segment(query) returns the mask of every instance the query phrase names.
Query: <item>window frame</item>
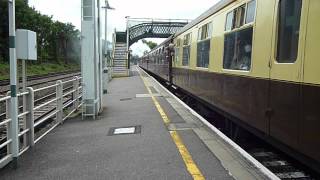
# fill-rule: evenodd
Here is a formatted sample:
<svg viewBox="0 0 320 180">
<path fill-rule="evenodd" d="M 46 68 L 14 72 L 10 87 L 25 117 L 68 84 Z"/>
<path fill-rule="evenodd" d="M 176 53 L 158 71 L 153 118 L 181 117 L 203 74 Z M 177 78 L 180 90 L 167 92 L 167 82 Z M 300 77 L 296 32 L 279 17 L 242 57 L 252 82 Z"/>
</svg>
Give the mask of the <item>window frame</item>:
<svg viewBox="0 0 320 180">
<path fill-rule="evenodd" d="M 186 46 L 190 45 L 192 40 L 192 32 L 188 32 L 190 33 L 185 34 L 183 40 L 183 47 Z M 188 39 L 185 37 L 189 37 L 188 42 L 186 43 L 184 42 Z"/>
<path fill-rule="evenodd" d="M 212 21 L 211 21 L 207 23 L 202 25 L 198 30 L 198 33 L 197 42 L 204 41 L 210 39 L 211 39 L 213 30 L 213 25 Z M 208 27 L 207 28 L 207 38 L 206 36 L 203 40 L 202 37 L 202 31 L 204 26 Z M 211 26 L 211 30 L 210 28 Z"/>
<path fill-rule="evenodd" d="M 179 47 L 175 47 L 175 61 L 173 62 L 178 63 L 179 62 L 179 58 L 180 56 L 179 55 L 180 51 L 180 47 L 178 46 Z"/>
<path fill-rule="evenodd" d="M 225 18 L 224 37 L 225 40 L 225 36 L 231 34 L 231 33 L 235 33 L 239 31 L 241 31 L 245 29 L 253 27 L 252 28 L 252 41 L 251 48 L 252 46 L 251 53 L 251 59 L 250 66 L 249 70 L 248 70 L 228 69 L 224 68 L 223 63 L 224 65 L 224 55 L 225 49 L 223 44 L 223 52 L 222 69 L 224 71 L 234 72 L 245 73 L 250 73 L 252 70 L 253 63 L 252 62 L 252 54 L 254 50 L 254 38 L 255 26 L 257 11 L 257 1 L 259 0 L 250 0 L 240 4 L 226 13 Z M 243 22 L 242 26 L 233 28 L 234 26 L 234 17 L 235 15 L 234 10 L 241 7 L 241 6 L 245 5 L 245 11 L 244 15 Z M 248 4 L 253 1 L 255 1 L 255 9 L 253 21 L 249 23 L 246 23 L 246 19 L 247 13 Z M 232 23 L 231 27 L 231 31 L 226 29 L 227 17 L 229 13 L 233 13 Z"/>
<path fill-rule="evenodd" d="M 180 47 L 181 45 L 181 39 L 179 37 L 176 41 L 176 47 Z"/>
<path fill-rule="evenodd" d="M 280 4 L 282 0 L 279 0 L 278 3 L 277 17 L 276 32 L 275 50 L 274 57 L 275 63 L 285 65 L 285 64 L 290 65 L 295 64 L 298 60 L 299 56 L 299 52 L 300 48 L 299 49 L 300 44 L 301 30 L 302 30 L 301 23 L 303 21 L 302 16 L 303 18 L 303 0 L 301 0 L 300 18 L 299 27 L 299 36 L 297 40 L 297 49 L 296 56 L 292 62 L 280 62 L 278 61 L 285 60 L 278 57 L 279 49 L 279 36 L 280 38 L 279 31 L 281 30 L 279 30 L 281 14 L 281 8 Z"/>
<path fill-rule="evenodd" d="M 211 46 L 211 42 L 213 29 L 213 25 L 212 21 L 211 21 L 207 22 L 208 23 L 202 25 L 198 30 L 197 45 L 197 51 L 196 64 L 196 68 L 198 69 L 202 69 L 206 70 L 209 69 L 210 65 L 210 58 Z M 208 57 L 208 67 L 206 67 L 198 66 L 198 52 L 199 54 L 198 49 L 199 43 L 204 43 L 205 41 L 209 41 L 209 44 L 210 48 L 209 46 Z M 203 40 L 202 37 L 202 33 L 203 27 L 205 27 L 206 25 L 207 31 L 207 38 L 206 36 Z"/>
<path fill-rule="evenodd" d="M 225 19 L 224 32 L 226 33 L 230 33 L 239 30 L 243 29 L 245 27 L 254 26 L 256 20 L 257 10 L 257 1 L 259 0 L 250 0 L 245 2 L 241 4 L 240 4 L 234 8 L 226 12 Z M 234 27 L 234 18 L 235 14 L 234 11 L 244 5 L 245 5 L 245 10 L 243 22 L 242 26 L 238 27 Z M 248 6 L 249 3 L 253 1 L 256 1 L 255 6 L 255 11 L 253 21 L 249 23 L 246 23 L 247 10 Z M 226 29 L 227 25 L 227 17 L 229 13 L 233 13 L 231 29 L 232 30 L 228 30 Z"/>
<path fill-rule="evenodd" d="M 204 69 L 205 70 L 209 69 L 210 65 L 210 59 L 211 45 L 211 38 L 208 38 L 201 40 L 197 42 L 197 53 L 196 64 L 196 68 L 200 69 Z M 205 41 L 209 41 L 209 45 L 208 58 L 208 67 L 206 67 L 198 66 L 198 47 L 199 43 L 204 43 Z"/>
<path fill-rule="evenodd" d="M 189 67 L 190 65 L 191 48 L 192 38 L 192 32 L 190 32 L 186 34 L 183 36 L 182 55 L 181 65 L 183 67 Z M 188 61 L 187 65 L 183 65 L 184 52 L 184 48 L 185 48 L 188 47 L 189 49 L 188 57 Z M 189 36 L 188 43 L 187 45 L 185 42 L 185 40 L 187 36 Z"/>
</svg>

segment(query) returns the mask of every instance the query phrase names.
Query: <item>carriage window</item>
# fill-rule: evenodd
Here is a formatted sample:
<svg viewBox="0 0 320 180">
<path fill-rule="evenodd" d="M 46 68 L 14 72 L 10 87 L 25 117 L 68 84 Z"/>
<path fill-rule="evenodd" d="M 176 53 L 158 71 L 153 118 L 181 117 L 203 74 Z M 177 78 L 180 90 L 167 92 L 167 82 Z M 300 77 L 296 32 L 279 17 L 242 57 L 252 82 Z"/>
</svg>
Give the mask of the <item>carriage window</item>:
<svg viewBox="0 0 320 180">
<path fill-rule="evenodd" d="M 249 23 L 253 22 L 254 21 L 255 13 L 256 5 L 256 1 L 254 0 L 250 2 L 249 2 L 247 6 L 246 20 L 246 24 Z"/>
<path fill-rule="evenodd" d="M 201 67 L 208 68 L 209 62 L 210 41 L 210 37 L 212 33 L 212 23 L 208 23 L 199 28 L 198 36 L 197 53 L 197 67 Z"/>
<path fill-rule="evenodd" d="M 253 29 L 253 25 L 248 23 L 253 23 L 255 16 L 256 0 L 252 0 L 247 3 L 240 6 L 236 8 L 227 15 L 226 20 L 227 21 L 226 26 L 226 31 L 232 31 L 225 34 L 224 47 L 223 68 L 226 69 L 236 70 L 249 71 L 251 67 L 252 45 Z M 245 24 L 249 24 L 247 28 L 242 29 Z"/>
<path fill-rule="evenodd" d="M 234 28 L 238 28 L 240 27 L 244 24 L 244 20 L 245 8 L 247 6 L 243 5 L 239 7 L 234 10 L 235 11 L 234 14 L 234 19 L 233 30 Z"/>
<path fill-rule="evenodd" d="M 282 63 L 293 63 L 296 61 L 298 52 L 299 35 L 300 27 L 301 8 L 302 4 L 302 0 L 281 0 L 279 6 L 278 36 L 277 57 L 277 62 Z"/>
<path fill-rule="evenodd" d="M 181 41 L 180 39 L 177 39 L 176 44 L 177 47 L 180 47 Z"/>
<path fill-rule="evenodd" d="M 182 66 L 189 66 L 190 51 L 190 46 L 187 46 L 183 47 L 183 56 L 182 59 L 183 57 L 182 62 Z"/>
<path fill-rule="evenodd" d="M 197 47 L 197 67 L 201 67 L 208 68 L 209 64 L 209 60 L 210 44 L 210 39 L 209 39 L 202 41 L 198 42 Z"/>
<path fill-rule="evenodd" d="M 191 33 L 188 34 L 184 36 L 183 49 L 182 62 L 182 66 L 189 66 L 190 52 L 191 37 Z"/>
<path fill-rule="evenodd" d="M 242 30 L 230 33 L 226 35 L 225 36 L 224 49 L 224 53 L 223 68 L 225 69 L 238 70 L 249 71 L 251 66 L 252 39 L 253 27 L 251 27 Z"/>
<path fill-rule="evenodd" d="M 231 13 L 230 11 L 227 15 L 225 29 L 226 31 L 230 31 L 232 29 L 234 13 L 233 10 Z"/>
<path fill-rule="evenodd" d="M 179 48 L 176 47 L 175 50 L 175 62 L 177 63 L 179 60 Z"/>
<path fill-rule="evenodd" d="M 210 37 L 212 33 L 212 23 L 207 23 L 209 24 L 206 24 L 199 28 L 198 33 L 198 40 L 204 40 Z"/>
<path fill-rule="evenodd" d="M 191 33 L 190 33 L 188 34 L 187 34 L 184 36 L 183 45 L 189 45 L 191 40 Z"/>
<path fill-rule="evenodd" d="M 236 8 L 227 14 L 226 18 L 225 31 L 230 31 L 241 27 L 245 24 L 247 24 L 253 22 L 255 17 L 256 1 L 257 0 L 253 0 L 245 4 L 244 4 Z"/>
</svg>

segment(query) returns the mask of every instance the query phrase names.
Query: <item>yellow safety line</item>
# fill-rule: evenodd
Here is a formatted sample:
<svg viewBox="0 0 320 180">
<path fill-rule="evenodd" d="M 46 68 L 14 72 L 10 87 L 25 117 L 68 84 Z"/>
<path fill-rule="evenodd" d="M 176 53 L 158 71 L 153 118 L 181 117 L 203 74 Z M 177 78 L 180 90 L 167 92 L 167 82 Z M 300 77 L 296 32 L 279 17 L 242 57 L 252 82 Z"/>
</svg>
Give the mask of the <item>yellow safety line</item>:
<svg viewBox="0 0 320 180">
<path fill-rule="evenodd" d="M 192 157 L 182 141 L 177 131 L 170 131 L 170 134 L 178 149 L 182 157 L 187 168 L 187 169 L 192 176 L 194 180 L 203 180 L 205 179 L 201 172 L 193 160 Z"/>
<path fill-rule="evenodd" d="M 184 144 L 177 131 L 170 131 L 170 133 L 171 137 L 179 151 L 186 166 L 188 171 L 192 176 L 194 180 L 203 180 L 205 179 L 201 172 L 193 160 L 192 157 Z M 160 104 L 156 98 L 154 97 L 143 76 L 141 74 L 139 69 L 139 73 L 142 80 L 149 93 L 150 94 L 153 101 L 163 120 L 166 126 L 167 125 L 170 123 L 170 120 L 162 108 Z"/>
</svg>

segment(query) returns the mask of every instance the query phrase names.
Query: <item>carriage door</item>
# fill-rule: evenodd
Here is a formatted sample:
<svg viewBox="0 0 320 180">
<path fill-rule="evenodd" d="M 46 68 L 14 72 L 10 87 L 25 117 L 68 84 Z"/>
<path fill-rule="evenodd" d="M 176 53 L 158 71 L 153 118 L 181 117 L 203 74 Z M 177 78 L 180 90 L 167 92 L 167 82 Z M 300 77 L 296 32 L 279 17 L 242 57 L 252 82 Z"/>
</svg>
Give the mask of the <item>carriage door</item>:
<svg viewBox="0 0 320 180">
<path fill-rule="evenodd" d="M 303 28 L 303 7 L 306 0 L 278 0 L 276 11 L 277 10 L 279 15 L 275 19 L 274 47 L 273 54 L 270 64 L 270 106 L 271 110 L 270 117 L 270 135 L 288 145 L 294 147 L 298 147 L 298 126 L 300 107 L 299 108 L 300 90 L 300 83 L 302 80 L 302 57 L 303 35 L 305 30 Z"/>
</svg>

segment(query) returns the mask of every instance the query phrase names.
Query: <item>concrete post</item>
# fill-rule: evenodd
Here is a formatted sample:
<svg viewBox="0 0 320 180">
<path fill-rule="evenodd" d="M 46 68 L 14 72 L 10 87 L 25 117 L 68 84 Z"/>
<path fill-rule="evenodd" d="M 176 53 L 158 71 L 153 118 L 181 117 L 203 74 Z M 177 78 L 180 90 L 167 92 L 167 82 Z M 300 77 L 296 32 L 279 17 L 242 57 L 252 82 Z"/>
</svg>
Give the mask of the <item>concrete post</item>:
<svg viewBox="0 0 320 180">
<path fill-rule="evenodd" d="M 27 89 L 28 93 L 26 96 L 26 111 L 30 112 L 26 115 L 26 128 L 30 129 L 29 130 L 29 134 L 27 138 L 28 142 L 28 143 L 32 148 L 34 145 L 34 109 L 34 92 L 32 87 L 28 87 Z"/>
<path fill-rule="evenodd" d="M 6 119 L 9 119 L 10 118 L 10 114 L 11 110 L 10 111 L 11 104 L 11 100 L 9 99 L 7 100 L 6 101 Z M 9 122 L 6 127 L 7 137 L 7 139 L 11 139 L 11 133 L 12 135 L 11 131 L 12 127 L 12 122 Z M 7 146 L 7 154 L 11 154 L 12 150 L 11 152 L 11 146 Z M 10 92 L 8 92 L 7 95 L 8 97 L 10 94 Z"/>
<path fill-rule="evenodd" d="M 26 87 L 27 89 L 27 83 L 26 66 L 26 60 L 22 60 L 22 92 L 26 92 L 27 91 Z M 23 95 L 23 112 L 26 112 L 27 111 L 26 100 L 26 95 Z M 26 147 L 27 145 L 27 136 L 25 133 L 23 136 L 23 147 Z M 26 116 L 24 116 L 23 119 L 23 128 L 26 129 L 27 127 L 26 122 L 27 124 L 26 120 Z"/>
<path fill-rule="evenodd" d="M 18 112 L 18 108 L 17 87 L 17 65 L 15 40 L 16 36 L 15 30 L 15 0 L 9 0 L 8 3 L 9 28 L 9 43 L 10 65 L 10 81 L 11 97 L 11 101 L 10 116 L 12 120 L 10 124 L 11 124 L 11 130 L 10 130 L 12 142 L 11 143 L 12 156 L 13 158 L 12 163 L 14 170 L 18 167 L 19 145 L 19 140 L 18 135 L 19 131 Z"/>
<path fill-rule="evenodd" d="M 63 97 L 62 99 L 63 93 L 63 85 L 61 80 L 58 80 L 57 82 L 56 91 L 56 95 L 57 101 L 56 99 L 57 105 L 57 111 L 56 118 L 57 122 L 58 122 L 62 123 L 63 117 Z"/>
<path fill-rule="evenodd" d="M 75 80 L 74 82 L 73 80 L 73 89 L 75 90 L 72 95 L 73 96 L 73 100 L 75 100 L 73 104 L 73 109 L 77 109 L 79 105 L 79 98 L 78 100 L 79 94 L 79 79 L 76 75 Z"/>
</svg>

